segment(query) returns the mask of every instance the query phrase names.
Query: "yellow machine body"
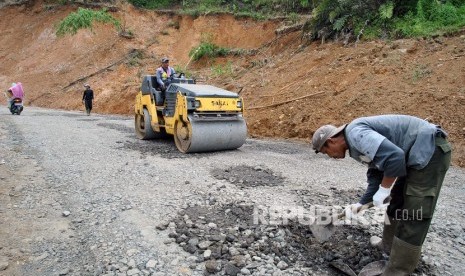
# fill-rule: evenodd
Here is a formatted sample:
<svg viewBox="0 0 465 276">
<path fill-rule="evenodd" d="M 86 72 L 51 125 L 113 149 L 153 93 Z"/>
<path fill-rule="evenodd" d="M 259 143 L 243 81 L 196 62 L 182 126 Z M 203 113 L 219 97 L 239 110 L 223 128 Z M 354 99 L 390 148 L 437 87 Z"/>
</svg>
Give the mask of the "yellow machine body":
<svg viewBox="0 0 465 276">
<path fill-rule="evenodd" d="M 170 84 L 164 93 L 155 89 L 153 83 L 157 80 L 152 76 L 145 76 L 141 87 L 141 91 L 137 94 L 135 104 L 135 127 L 137 136 L 141 139 L 155 139 L 160 138 L 167 134 L 173 135 L 177 148 L 182 152 L 201 152 L 234 149 L 238 148 L 244 144 L 247 134 L 246 122 L 243 117 L 243 100 L 238 94 L 223 89 L 208 85 L 200 85 L 192 83 L 183 83 L 183 79 Z"/>
</svg>

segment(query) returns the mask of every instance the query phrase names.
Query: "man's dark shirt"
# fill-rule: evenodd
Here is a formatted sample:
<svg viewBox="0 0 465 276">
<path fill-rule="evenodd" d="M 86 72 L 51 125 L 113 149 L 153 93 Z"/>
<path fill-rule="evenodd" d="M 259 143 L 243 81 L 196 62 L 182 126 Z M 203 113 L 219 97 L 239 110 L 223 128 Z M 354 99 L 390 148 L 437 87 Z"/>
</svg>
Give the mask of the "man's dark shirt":
<svg viewBox="0 0 465 276">
<path fill-rule="evenodd" d="M 83 96 L 83 100 L 88 101 L 92 101 L 94 97 L 93 94 L 93 90 L 89 89 L 86 89 L 84 92 Z"/>
</svg>

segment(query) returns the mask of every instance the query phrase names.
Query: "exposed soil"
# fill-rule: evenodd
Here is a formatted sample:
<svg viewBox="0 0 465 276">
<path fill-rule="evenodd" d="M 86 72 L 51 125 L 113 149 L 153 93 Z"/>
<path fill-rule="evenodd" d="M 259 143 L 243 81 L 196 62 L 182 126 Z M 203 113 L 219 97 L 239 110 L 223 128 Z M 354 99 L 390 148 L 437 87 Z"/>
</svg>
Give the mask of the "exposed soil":
<svg viewBox="0 0 465 276">
<path fill-rule="evenodd" d="M 465 37 L 463 32 L 449 37 L 353 43 L 345 47 L 340 43 L 304 43 L 298 31 L 277 37 L 274 30 L 288 23 L 280 21 L 257 21 L 246 18 L 237 19 L 229 15 L 209 15 L 196 18 L 136 9 L 129 5 L 123 5 L 112 15 L 122 21 L 125 29 L 134 32 L 134 39 L 123 38 L 112 26 L 98 24 L 91 30 L 81 30 L 74 36 L 55 37 L 55 25 L 78 7 L 58 6 L 45 8 L 41 1 L 35 1 L 35 5 L 0 8 L 0 47 L 2 64 L 0 86 L 5 88 L 13 82 L 21 81 L 25 87 L 28 105 L 73 110 L 83 110 L 81 100 L 84 82 L 90 83 L 95 93 L 95 111 L 101 113 L 132 114 L 134 98 L 139 88 L 141 76 L 153 73 L 163 55 L 170 57 L 172 65 L 186 66 L 198 79 L 232 91 L 240 91 L 245 100 L 249 133 L 252 137 L 269 137 L 307 139 L 319 125 L 329 123 L 340 125 L 360 116 L 390 113 L 401 113 L 415 115 L 440 125 L 448 131 L 455 148 L 453 163 L 465 167 L 465 87 Z M 188 52 L 206 36 L 219 46 L 238 49 L 257 50 L 255 54 L 189 62 Z M 229 61 L 233 72 L 215 77 L 211 66 L 226 66 Z M 134 49 L 141 51 L 142 57 L 123 59 Z M 84 78 L 114 63 L 118 64 L 89 78 Z M 305 96 L 309 96 L 283 104 L 279 103 Z"/>
</svg>

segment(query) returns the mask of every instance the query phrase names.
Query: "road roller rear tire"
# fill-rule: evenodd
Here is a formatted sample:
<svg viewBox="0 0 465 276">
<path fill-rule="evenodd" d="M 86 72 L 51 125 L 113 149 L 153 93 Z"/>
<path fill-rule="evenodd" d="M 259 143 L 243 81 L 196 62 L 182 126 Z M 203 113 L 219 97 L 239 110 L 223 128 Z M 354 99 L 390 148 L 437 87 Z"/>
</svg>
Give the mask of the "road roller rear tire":
<svg viewBox="0 0 465 276">
<path fill-rule="evenodd" d="M 174 138 L 176 146 L 178 150 L 184 153 L 190 152 L 189 151 L 191 140 L 192 128 L 189 122 L 186 123 L 181 121 L 176 121 L 174 131 Z"/>
<path fill-rule="evenodd" d="M 150 124 L 151 120 L 149 112 L 145 109 L 143 111 L 144 115 L 139 114 L 135 114 L 135 131 L 138 138 L 142 140 L 147 140 L 160 138 L 162 136 L 161 134 L 154 131 L 153 130 Z"/>
</svg>

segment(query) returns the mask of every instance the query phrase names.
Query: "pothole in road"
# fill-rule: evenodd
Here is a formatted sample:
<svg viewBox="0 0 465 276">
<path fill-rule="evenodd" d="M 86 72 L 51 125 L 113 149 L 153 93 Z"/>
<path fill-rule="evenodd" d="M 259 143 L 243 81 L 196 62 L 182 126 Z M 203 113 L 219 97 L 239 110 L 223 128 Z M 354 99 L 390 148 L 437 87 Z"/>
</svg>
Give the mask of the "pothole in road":
<svg viewBox="0 0 465 276">
<path fill-rule="evenodd" d="M 275 186 L 282 185 L 285 179 L 285 178 L 269 169 L 262 166 L 255 166 L 253 167 L 245 165 L 241 165 L 239 166 L 233 167 L 225 169 L 221 169 L 217 168 L 211 171 L 211 175 L 217 179 L 222 180 L 226 180 L 231 183 L 243 188 L 249 187 L 266 186 Z"/>
<path fill-rule="evenodd" d="M 344 263 L 357 273 L 368 263 L 379 260 L 386 260 L 387 256 L 382 254 L 379 250 L 370 246 L 368 241 L 370 236 L 368 231 L 358 226 L 339 226 L 329 242 L 320 243 L 315 240 L 308 226 L 295 221 L 289 221 L 285 224 L 277 224 L 273 225 L 253 220 L 257 210 L 251 205 L 240 205 L 228 204 L 224 205 L 190 207 L 180 212 L 174 220 L 175 226 L 169 236 L 187 252 L 195 256 L 194 260 L 198 263 L 205 262 L 205 268 L 208 273 L 223 275 L 235 275 L 239 273 L 245 274 L 258 272 L 262 274 L 267 273 L 272 274 L 278 271 L 292 273 L 292 271 L 305 274 L 317 271 L 330 272 L 331 275 L 343 275 L 329 264 L 333 262 Z M 425 275 L 433 275 L 430 268 L 422 262 L 416 271 Z"/>
</svg>

